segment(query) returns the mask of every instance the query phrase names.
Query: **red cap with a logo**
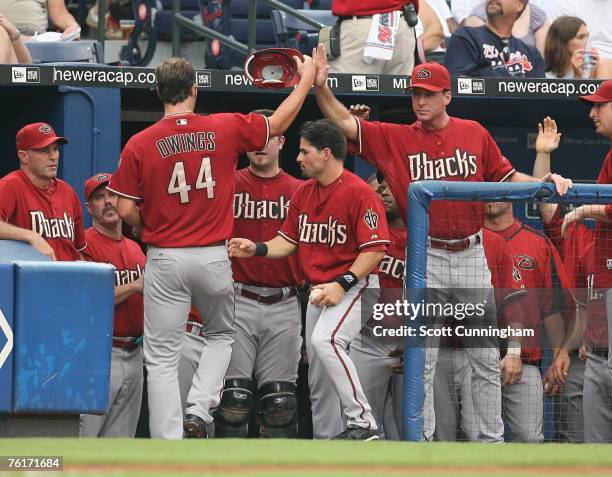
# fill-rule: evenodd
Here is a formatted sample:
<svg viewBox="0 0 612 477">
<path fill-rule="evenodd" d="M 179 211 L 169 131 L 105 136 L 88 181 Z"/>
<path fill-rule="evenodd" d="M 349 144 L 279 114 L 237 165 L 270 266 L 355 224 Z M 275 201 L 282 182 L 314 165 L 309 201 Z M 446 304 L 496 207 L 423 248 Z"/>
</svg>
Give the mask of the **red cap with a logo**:
<svg viewBox="0 0 612 477">
<path fill-rule="evenodd" d="M 438 63 L 423 63 L 414 67 L 411 77 L 411 82 L 408 88 L 422 88 L 431 91 L 436 91 L 451 90 L 450 75 L 446 67 Z"/>
<path fill-rule="evenodd" d="M 100 187 L 106 185 L 111 181 L 112 175 L 108 173 L 99 173 L 86 180 L 84 184 L 84 192 L 85 200 L 88 201 L 95 190 Z"/>
<path fill-rule="evenodd" d="M 17 132 L 16 139 L 17 150 L 40 149 L 46 147 L 51 144 L 57 142 L 61 144 L 65 144 L 68 142 L 66 138 L 57 136 L 54 129 L 47 123 L 40 122 L 38 123 L 28 124 Z"/>
<path fill-rule="evenodd" d="M 593 95 L 581 96 L 579 97 L 582 101 L 590 103 L 603 103 L 612 102 L 612 80 L 605 81 Z"/>
</svg>

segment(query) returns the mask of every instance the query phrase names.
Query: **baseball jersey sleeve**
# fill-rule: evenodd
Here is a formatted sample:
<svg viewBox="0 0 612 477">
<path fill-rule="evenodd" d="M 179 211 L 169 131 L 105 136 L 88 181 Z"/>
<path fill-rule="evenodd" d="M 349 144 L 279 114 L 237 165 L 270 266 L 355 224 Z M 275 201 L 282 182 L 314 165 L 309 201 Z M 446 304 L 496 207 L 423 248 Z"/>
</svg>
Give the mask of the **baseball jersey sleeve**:
<svg viewBox="0 0 612 477">
<path fill-rule="evenodd" d="M 268 145 L 270 129 L 268 119 L 265 115 L 251 113 L 246 115 L 235 113 L 223 113 L 219 115 L 221 120 L 231 126 L 233 143 L 237 153 L 241 154 L 245 152 L 263 150 Z"/>
<path fill-rule="evenodd" d="M 377 197 L 368 195 L 361 200 L 359 204 L 356 227 L 357 241 L 358 247 L 360 251 L 385 251 L 390 243 L 385 211 L 382 203 Z"/>
<path fill-rule="evenodd" d="M 299 215 L 300 189 L 298 189 L 291 199 L 286 218 L 281 227 L 278 233 L 289 242 L 297 246 L 299 242 Z"/>
<path fill-rule="evenodd" d="M 392 157 L 394 154 L 391 145 L 390 139 L 387 134 L 388 124 L 380 122 L 370 121 L 354 118 L 357 124 L 358 136 L 357 142 L 349 142 L 348 149 L 351 154 L 361 155 L 363 159 L 375 166 L 380 168 L 379 163 L 379 159 Z"/>
<path fill-rule="evenodd" d="M 0 220 L 7 222 L 11 222 L 15 212 L 17 204 L 16 199 L 16 194 L 14 190 L 7 181 L 0 180 Z"/>
<path fill-rule="evenodd" d="M 122 151 L 118 169 L 112 178 L 107 188 L 120 195 L 135 200 L 142 200 L 142 190 L 139 177 L 140 161 L 137 154 L 135 154 L 128 143 Z"/>
<path fill-rule="evenodd" d="M 77 195 L 74 192 L 73 195 L 74 225 L 74 243 L 75 247 L 79 252 L 83 252 L 87 245 L 84 229 L 81 204 Z"/>
<path fill-rule="evenodd" d="M 483 135 L 483 146 L 484 174 L 485 180 L 489 182 L 501 182 L 507 180 L 515 171 L 509 160 L 502 154 L 494 139 L 485 128 L 478 124 L 482 131 Z"/>
</svg>

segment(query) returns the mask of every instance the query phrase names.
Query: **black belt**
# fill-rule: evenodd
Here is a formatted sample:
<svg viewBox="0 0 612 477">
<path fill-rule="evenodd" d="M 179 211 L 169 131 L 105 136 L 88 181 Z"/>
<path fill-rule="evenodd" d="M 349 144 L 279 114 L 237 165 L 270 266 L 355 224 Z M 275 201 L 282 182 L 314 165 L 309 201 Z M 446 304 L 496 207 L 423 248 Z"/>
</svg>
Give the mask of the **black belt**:
<svg viewBox="0 0 612 477">
<path fill-rule="evenodd" d="M 603 358 L 608 359 L 608 348 L 592 347 L 588 346 L 587 350 L 592 353 Z"/>
<path fill-rule="evenodd" d="M 289 295 L 285 297 L 282 291 L 274 295 L 261 295 L 243 288 L 240 291 L 240 295 L 244 297 L 258 302 L 258 303 L 270 305 L 275 304 L 281 301 L 285 298 L 292 297 L 297 295 L 297 291 L 295 288 L 291 288 Z"/>
<path fill-rule="evenodd" d="M 356 15 L 354 16 L 340 16 L 338 17 L 338 21 L 340 22 L 353 19 L 371 19 L 372 17 L 372 15 L 368 15 L 362 16 Z"/>
</svg>

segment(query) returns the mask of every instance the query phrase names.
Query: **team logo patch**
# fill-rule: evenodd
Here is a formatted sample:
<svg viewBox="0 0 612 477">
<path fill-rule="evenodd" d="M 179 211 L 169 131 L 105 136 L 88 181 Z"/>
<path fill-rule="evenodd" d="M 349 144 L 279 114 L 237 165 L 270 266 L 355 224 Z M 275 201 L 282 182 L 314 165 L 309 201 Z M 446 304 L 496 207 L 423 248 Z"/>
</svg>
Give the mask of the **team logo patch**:
<svg viewBox="0 0 612 477">
<path fill-rule="evenodd" d="M 520 282 L 521 280 L 521 276 L 519 271 L 518 268 L 514 267 L 513 268 L 512 275 L 514 280 L 517 282 Z"/>
<path fill-rule="evenodd" d="M 421 69 L 417 74 L 417 78 L 423 80 L 424 80 L 428 79 L 432 77 L 432 73 L 428 70 L 426 69 Z"/>
<path fill-rule="evenodd" d="M 44 124 L 39 127 L 39 131 L 43 133 L 44 134 L 50 134 L 52 133 L 52 129 L 49 125 L 45 124 Z"/>
<path fill-rule="evenodd" d="M 377 213 L 371 208 L 367 209 L 363 217 L 366 224 L 371 230 L 373 230 L 377 228 L 379 218 Z"/>
<path fill-rule="evenodd" d="M 180 126 L 184 126 L 188 124 L 188 120 L 186 118 L 176 119 L 176 124 Z"/>
<path fill-rule="evenodd" d="M 610 270 L 612 270 L 612 259 L 607 259 L 606 261 L 607 265 L 607 269 Z"/>
<path fill-rule="evenodd" d="M 110 178 L 108 175 L 104 174 L 101 174 L 97 176 L 95 180 L 100 183 L 102 182 L 106 182 L 110 180 Z"/>
<path fill-rule="evenodd" d="M 527 255 L 521 254 L 514 256 L 516 262 L 516 266 L 521 270 L 532 270 L 536 268 L 536 261 L 531 257 Z"/>
</svg>

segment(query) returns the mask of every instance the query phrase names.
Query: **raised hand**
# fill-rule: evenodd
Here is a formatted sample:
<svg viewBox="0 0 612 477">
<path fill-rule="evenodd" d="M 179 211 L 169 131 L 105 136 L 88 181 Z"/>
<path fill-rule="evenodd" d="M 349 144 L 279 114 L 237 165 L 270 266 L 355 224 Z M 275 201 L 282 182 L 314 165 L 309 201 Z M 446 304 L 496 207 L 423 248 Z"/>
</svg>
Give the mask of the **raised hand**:
<svg viewBox="0 0 612 477">
<path fill-rule="evenodd" d="M 319 44 L 313 51 L 313 58 L 316 64 L 316 76 L 314 82 L 315 87 L 324 87 L 327 81 L 329 66 L 327 62 L 327 56 L 325 47 L 323 44 Z"/>
<path fill-rule="evenodd" d="M 550 153 L 557 149 L 559 145 L 561 136 L 558 132 L 555 120 L 549 117 L 545 117 L 542 123 L 538 123 L 538 135 L 535 144 L 536 153 Z"/>
<path fill-rule="evenodd" d="M 361 119 L 368 120 L 370 115 L 371 109 L 369 106 L 362 104 L 358 104 L 356 105 L 351 105 L 349 109 L 349 112 L 354 116 Z"/>
</svg>

